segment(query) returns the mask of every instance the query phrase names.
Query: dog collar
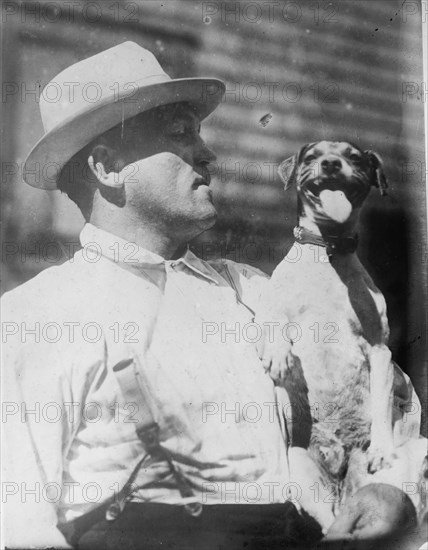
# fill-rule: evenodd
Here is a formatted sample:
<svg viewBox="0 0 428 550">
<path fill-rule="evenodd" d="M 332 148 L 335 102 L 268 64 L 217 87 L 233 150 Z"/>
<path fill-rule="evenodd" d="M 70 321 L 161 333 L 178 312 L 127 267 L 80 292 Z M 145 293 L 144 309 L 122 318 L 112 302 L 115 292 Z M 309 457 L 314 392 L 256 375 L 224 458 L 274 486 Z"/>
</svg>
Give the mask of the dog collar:
<svg viewBox="0 0 428 550">
<path fill-rule="evenodd" d="M 301 244 L 312 244 L 326 248 L 327 255 L 330 256 L 337 254 L 343 255 L 355 252 L 357 248 L 359 239 L 358 234 L 350 237 L 341 237 L 328 235 L 324 237 L 317 235 L 302 227 L 296 226 L 293 230 L 294 238 Z"/>
</svg>

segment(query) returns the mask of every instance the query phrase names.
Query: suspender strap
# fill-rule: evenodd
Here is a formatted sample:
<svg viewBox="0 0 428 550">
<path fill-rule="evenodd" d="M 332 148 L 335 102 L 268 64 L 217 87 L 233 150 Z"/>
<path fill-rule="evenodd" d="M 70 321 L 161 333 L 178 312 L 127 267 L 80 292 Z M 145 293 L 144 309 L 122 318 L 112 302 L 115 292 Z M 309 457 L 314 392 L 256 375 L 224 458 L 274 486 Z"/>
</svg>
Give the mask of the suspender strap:
<svg viewBox="0 0 428 550">
<path fill-rule="evenodd" d="M 145 436 L 144 444 L 148 452 L 151 452 L 151 446 L 158 441 L 156 430 L 157 424 L 154 418 L 150 407 L 148 398 L 145 387 L 140 382 L 140 374 L 134 358 L 130 358 L 119 362 L 112 369 L 118 382 L 124 398 L 127 403 L 133 403 L 139 406 L 133 413 L 133 417 L 136 423 L 136 429 L 138 437 Z"/>
<path fill-rule="evenodd" d="M 179 470 L 175 466 L 170 452 L 159 443 L 159 426 L 155 420 L 149 404 L 150 399 L 145 387 L 141 382 L 141 376 L 135 359 L 126 359 L 115 365 L 112 369 L 120 386 L 123 396 L 127 402 L 138 405 L 134 418 L 136 419 L 136 432 L 147 453 L 136 466 L 127 482 L 120 492 L 116 501 L 109 506 L 106 515 L 107 519 L 116 519 L 123 509 L 130 492 L 131 486 L 144 462 L 149 456 L 158 457 L 167 462 L 177 485 L 179 491 L 183 499 L 194 498 L 194 494 L 188 482 Z M 185 503 L 185 510 L 192 516 L 199 516 L 202 512 L 202 505 L 198 502 Z"/>
</svg>

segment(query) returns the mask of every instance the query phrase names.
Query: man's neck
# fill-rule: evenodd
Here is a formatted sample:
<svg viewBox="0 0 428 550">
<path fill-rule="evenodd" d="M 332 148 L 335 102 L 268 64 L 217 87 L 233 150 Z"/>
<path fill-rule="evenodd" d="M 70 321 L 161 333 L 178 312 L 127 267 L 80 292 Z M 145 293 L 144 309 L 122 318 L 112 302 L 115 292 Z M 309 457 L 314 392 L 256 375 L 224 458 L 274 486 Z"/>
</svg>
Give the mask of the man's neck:
<svg viewBox="0 0 428 550">
<path fill-rule="evenodd" d="M 129 223 L 124 223 L 122 219 L 117 220 L 113 217 L 107 221 L 101 217 L 97 216 L 91 216 L 90 223 L 99 228 L 117 236 L 124 240 L 134 243 L 138 246 L 156 254 L 167 260 L 177 257 L 177 253 L 182 251 L 186 243 L 177 241 L 179 239 L 173 239 L 157 230 L 152 224 L 145 224 L 141 222 L 137 225 L 133 220 L 129 220 Z"/>
</svg>

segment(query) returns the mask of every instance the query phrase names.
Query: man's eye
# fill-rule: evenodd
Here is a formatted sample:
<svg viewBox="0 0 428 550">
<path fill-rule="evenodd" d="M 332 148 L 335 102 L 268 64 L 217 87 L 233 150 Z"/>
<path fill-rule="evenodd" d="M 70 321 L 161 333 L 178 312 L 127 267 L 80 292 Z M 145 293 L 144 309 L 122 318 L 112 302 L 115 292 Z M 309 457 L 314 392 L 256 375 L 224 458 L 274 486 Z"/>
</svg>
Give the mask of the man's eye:
<svg viewBox="0 0 428 550">
<path fill-rule="evenodd" d="M 175 131 L 170 134 L 172 138 L 178 139 L 183 137 L 185 136 L 185 132 L 183 131 Z"/>
</svg>

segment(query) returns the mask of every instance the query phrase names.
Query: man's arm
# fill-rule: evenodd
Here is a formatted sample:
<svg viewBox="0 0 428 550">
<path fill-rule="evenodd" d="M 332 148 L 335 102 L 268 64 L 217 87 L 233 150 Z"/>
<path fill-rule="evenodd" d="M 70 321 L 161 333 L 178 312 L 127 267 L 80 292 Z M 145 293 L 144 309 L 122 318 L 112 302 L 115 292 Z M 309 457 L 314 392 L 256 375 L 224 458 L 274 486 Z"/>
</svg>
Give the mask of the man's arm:
<svg viewBox="0 0 428 550">
<path fill-rule="evenodd" d="M 62 402 L 62 396 L 58 386 L 58 382 L 48 370 L 38 369 L 39 355 L 37 346 L 26 346 L 20 353 L 15 344 L 7 343 L 3 345 L 3 447 L 5 451 L 3 455 L 3 523 L 4 543 L 9 547 L 40 547 L 49 546 L 62 547 L 67 546 L 65 539 L 57 529 L 56 496 L 62 489 L 62 462 L 63 426 L 61 421 L 46 422 L 47 415 L 58 416 L 58 404 Z M 31 372 L 32 368 L 38 372 Z"/>
<path fill-rule="evenodd" d="M 2 421 L 3 447 L 3 543 L 11 548 L 44 547 L 48 546 L 63 547 L 69 546 L 57 527 L 59 505 L 67 490 L 63 483 L 63 462 L 73 435 L 80 422 L 80 409 L 74 405 L 83 400 L 82 385 L 74 382 L 69 365 L 73 357 L 81 355 L 78 341 L 73 348 L 64 332 L 57 343 L 53 334 L 44 330 L 48 322 L 40 311 L 37 319 L 29 311 L 34 309 L 18 302 L 18 297 L 5 295 L 3 302 L 2 388 L 3 414 Z M 62 323 L 55 323 L 63 328 Z"/>
</svg>

